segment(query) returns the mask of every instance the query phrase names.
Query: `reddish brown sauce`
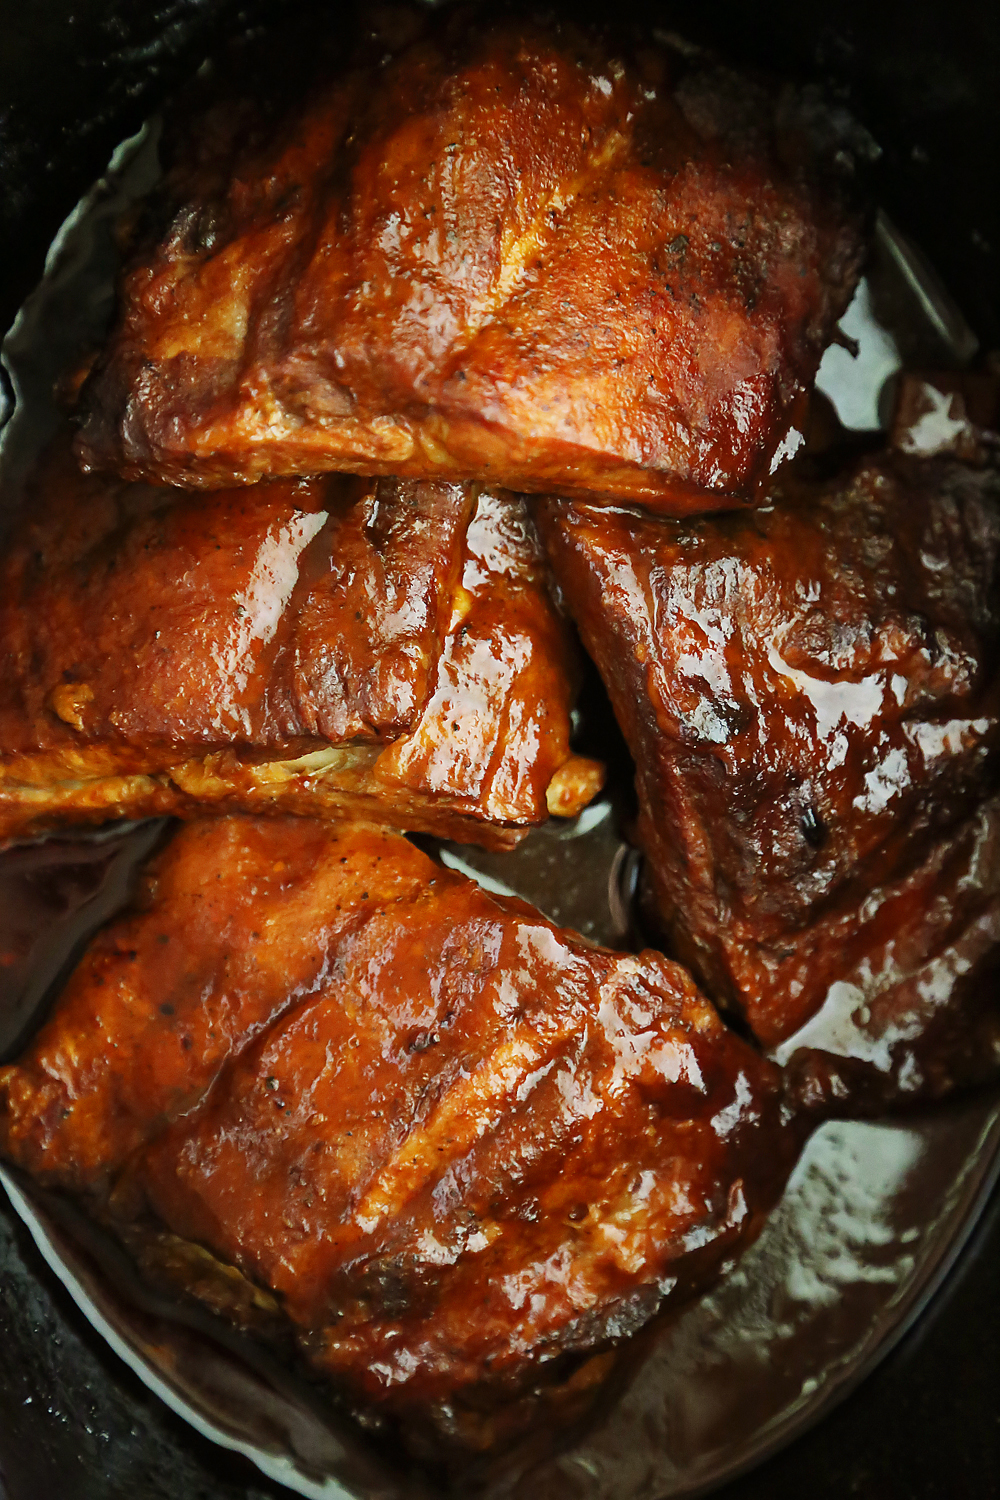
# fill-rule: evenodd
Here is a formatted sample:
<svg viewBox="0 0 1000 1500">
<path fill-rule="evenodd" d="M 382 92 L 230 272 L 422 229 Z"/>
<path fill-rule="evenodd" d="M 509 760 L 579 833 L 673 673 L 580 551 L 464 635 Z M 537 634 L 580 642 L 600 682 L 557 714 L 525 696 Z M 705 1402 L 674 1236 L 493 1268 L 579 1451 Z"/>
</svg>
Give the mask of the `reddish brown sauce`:
<svg viewBox="0 0 1000 1500">
<path fill-rule="evenodd" d="M 128 900 L 136 877 L 136 867 L 161 835 L 162 825 L 154 824 L 112 836 L 68 837 L 0 852 L 0 945 L 0 1061 L 16 1056 L 34 1031 L 65 978 L 84 941 Z"/>
</svg>

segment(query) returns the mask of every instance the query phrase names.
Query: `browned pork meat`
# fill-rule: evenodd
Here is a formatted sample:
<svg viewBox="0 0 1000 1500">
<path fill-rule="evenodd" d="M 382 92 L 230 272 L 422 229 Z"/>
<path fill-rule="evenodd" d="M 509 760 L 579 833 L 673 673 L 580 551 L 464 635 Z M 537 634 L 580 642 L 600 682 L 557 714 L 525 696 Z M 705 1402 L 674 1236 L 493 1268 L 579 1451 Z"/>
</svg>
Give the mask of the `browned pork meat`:
<svg viewBox="0 0 1000 1500">
<path fill-rule="evenodd" d="M 483 25 L 454 12 L 431 19 L 409 44 L 304 83 L 305 56 L 291 70 L 295 97 L 272 106 L 251 85 L 181 122 L 167 143 L 168 170 L 121 280 L 118 318 L 84 396 L 79 451 L 88 464 L 155 481 L 207 487 L 333 470 L 416 478 L 482 480 L 516 489 L 631 499 L 674 514 L 743 502 L 798 443 L 801 400 L 855 283 L 860 257 L 859 226 L 829 168 L 850 153 L 813 104 L 655 43 L 617 48 L 573 27 L 509 21 Z"/>
<path fill-rule="evenodd" d="M 57 448 L 30 489 L 0 572 L 0 836 L 15 836 L 67 822 L 162 812 L 269 808 L 325 816 L 352 815 L 485 844 L 510 845 L 548 812 L 575 813 L 598 788 L 599 767 L 569 754 L 573 659 L 566 629 L 548 594 L 547 568 L 523 502 L 505 492 L 451 484 L 360 480 L 336 475 L 310 483 L 284 481 L 203 496 L 82 476 L 68 452 Z"/>
<path fill-rule="evenodd" d="M 404 1419 L 430 1418 L 471 1442 L 489 1442 L 533 1382 L 565 1380 L 584 1354 L 609 1348 L 675 1294 L 701 1283 L 755 1234 L 795 1155 L 795 1134 L 784 1122 L 776 1069 L 724 1027 L 682 969 L 650 951 L 633 957 L 590 946 L 518 901 L 495 898 L 394 835 L 364 827 L 330 829 L 310 820 L 221 819 L 186 825 L 149 868 L 138 907 L 95 938 L 39 1036 L 17 1063 L 0 1071 L 0 1150 L 44 1183 L 83 1194 L 132 1241 L 145 1223 L 147 1251 L 159 1231 L 176 1272 L 186 1246 L 197 1246 L 197 1288 L 228 1306 L 242 1277 L 248 1298 L 276 1297 L 313 1365 L 351 1400 Z"/>
<path fill-rule="evenodd" d="M 641 833 L 656 901 L 677 949 L 716 998 L 739 1009 L 765 1044 L 783 1042 L 822 1008 L 828 1023 L 811 1033 L 816 1045 L 842 1050 L 890 1075 L 890 1091 L 935 1093 L 996 1067 L 1000 1016 L 973 1017 L 985 994 L 981 979 L 1000 938 L 999 808 L 989 799 L 996 782 L 1000 475 L 896 456 L 873 459 L 828 482 L 792 482 L 754 514 L 682 524 L 550 501 L 539 516 L 557 576 L 605 681 L 636 760 Z"/>
</svg>

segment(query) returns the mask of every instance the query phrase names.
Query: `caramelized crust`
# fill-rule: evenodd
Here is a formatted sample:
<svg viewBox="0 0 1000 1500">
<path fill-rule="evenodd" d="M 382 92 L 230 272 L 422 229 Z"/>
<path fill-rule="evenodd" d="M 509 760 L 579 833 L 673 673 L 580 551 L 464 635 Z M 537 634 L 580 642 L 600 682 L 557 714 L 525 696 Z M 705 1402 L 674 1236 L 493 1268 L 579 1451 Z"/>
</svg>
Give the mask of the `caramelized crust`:
<svg viewBox="0 0 1000 1500">
<path fill-rule="evenodd" d="M 69 452 L 55 450 L 37 478 L 9 546 L 0 583 L 0 835 L 15 836 L 68 821 L 234 807 L 370 817 L 397 826 L 504 845 L 546 816 L 549 785 L 555 811 L 576 812 L 600 785 L 598 768 L 569 755 L 572 662 L 567 632 L 549 597 L 546 567 L 522 500 L 461 485 L 328 478 L 310 483 L 286 481 L 194 498 L 178 490 L 133 486 L 80 475 Z"/>
<path fill-rule="evenodd" d="M 959 827 L 993 785 L 997 726 L 997 557 L 1000 544 L 1000 477 L 949 465 L 894 458 L 871 460 L 829 482 L 790 484 L 754 515 L 680 524 L 547 501 L 539 518 L 561 586 L 604 679 L 636 760 L 642 838 L 655 898 L 677 946 L 715 996 L 738 1007 L 768 1045 L 790 1036 L 847 980 L 861 986 L 852 1002 L 859 1008 L 909 982 L 931 958 L 942 957 L 937 1008 L 955 998 L 962 945 L 1000 896 L 996 861 L 981 856 L 993 839 Z M 980 968 L 997 938 L 993 914 L 986 943 L 971 942 Z M 958 967 L 944 984 L 948 951 Z"/>
<path fill-rule="evenodd" d="M 756 1232 L 794 1157 L 794 1135 L 782 1122 L 777 1071 L 725 1027 L 682 970 L 656 954 L 615 955 L 556 928 L 523 903 L 495 898 L 393 835 L 356 827 L 335 833 L 311 822 L 229 820 L 185 826 L 150 869 L 140 911 L 115 923 L 91 945 L 50 1020 L 24 1058 L 0 1073 L 0 1141 L 4 1154 L 45 1180 L 107 1202 L 127 1236 L 144 1199 L 177 1241 L 195 1242 L 278 1298 L 315 1367 L 353 1398 L 404 1418 L 430 1414 L 453 1431 L 464 1407 L 474 1442 L 491 1435 L 490 1408 L 545 1374 L 566 1376 L 568 1357 L 609 1345 L 645 1321 L 668 1296 L 700 1283 Z"/>
<path fill-rule="evenodd" d="M 84 393 L 79 451 L 87 464 L 137 478 L 202 487 L 332 470 L 422 478 L 479 479 L 517 489 L 634 500 L 674 515 L 744 502 L 799 440 L 799 404 L 857 278 L 861 238 L 829 165 L 850 155 L 812 103 L 652 43 L 612 51 L 594 34 L 525 22 L 475 23 L 466 12 L 423 19 L 423 36 L 303 87 L 300 57 L 295 98 L 277 106 L 256 93 L 222 99 L 179 125 L 167 148 L 169 169 L 147 216 L 154 224 L 121 277 L 118 322 Z"/>
</svg>

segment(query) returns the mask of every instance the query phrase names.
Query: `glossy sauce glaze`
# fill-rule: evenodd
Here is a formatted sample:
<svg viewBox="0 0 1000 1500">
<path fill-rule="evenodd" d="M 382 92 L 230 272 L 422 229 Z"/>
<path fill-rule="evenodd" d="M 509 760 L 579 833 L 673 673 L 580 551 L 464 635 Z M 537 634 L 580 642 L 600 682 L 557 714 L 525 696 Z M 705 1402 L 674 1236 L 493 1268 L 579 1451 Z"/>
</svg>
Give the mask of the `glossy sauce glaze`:
<svg viewBox="0 0 1000 1500">
<path fill-rule="evenodd" d="M 45 1183 L 80 1193 L 127 1237 L 145 1236 L 148 1274 L 187 1261 L 187 1288 L 218 1306 L 232 1301 L 234 1279 L 277 1296 L 313 1366 L 352 1402 L 478 1448 L 537 1415 L 536 1384 L 573 1404 L 607 1369 L 603 1363 L 580 1375 L 580 1356 L 609 1350 L 668 1300 L 701 1284 L 760 1229 L 800 1144 L 782 1108 L 779 1072 L 723 1026 L 682 970 L 656 954 L 615 955 L 556 928 L 523 903 L 493 897 L 392 834 L 361 828 L 326 829 L 304 820 L 222 820 L 185 826 L 148 869 L 138 907 L 97 936 L 32 1047 L 0 1076 L 0 1141 L 4 1155 Z"/>
<path fill-rule="evenodd" d="M 856 280 L 862 252 L 859 218 L 846 205 L 852 143 L 833 116 L 817 121 L 815 103 L 646 39 L 611 51 L 600 37 L 569 26 L 404 13 L 348 68 L 321 62 L 309 83 L 296 56 L 294 96 L 275 99 L 272 56 L 252 97 L 243 85 L 180 114 L 166 140 L 168 173 L 146 211 L 121 282 L 117 323 L 83 394 L 79 451 L 86 464 L 160 482 L 208 487 L 325 470 L 460 479 L 633 500 L 676 514 L 746 501 L 801 442 L 802 399 Z M 323 57 L 323 37 L 310 35 L 312 57 Z"/>
<path fill-rule="evenodd" d="M 1000 936 L 1000 888 L 993 844 L 997 690 L 995 667 L 1000 484 L 992 472 L 889 456 L 860 462 L 831 480 L 791 483 L 752 516 L 681 525 L 547 501 L 539 516 L 560 583 L 608 689 L 636 760 L 641 836 L 657 907 L 677 947 L 716 998 L 739 1009 L 762 1041 L 771 1046 L 791 1036 L 840 985 L 856 986 L 855 1010 L 873 1004 L 884 1025 L 924 1030 L 915 997 L 925 986 L 928 1012 L 945 1004 L 963 1013 L 963 996 Z M 939 1092 L 966 1063 L 973 1079 L 996 1066 L 994 1050 L 967 1046 L 926 1074 L 910 1066 L 909 1089 Z M 905 1068 L 894 1079 L 906 1091 Z"/>
<path fill-rule="evenodd" d="M 521 500 L 471 486 L 330 478 L 269 484 L 203 496 L 81 475 L 66 447 L 58 443 L 32 477 L 1 568 L 0 834 L 19 835 L 68 821 L 244 806 L 381 818 L 398 826 L 508 844 L 550 811 L 573 813 L 598 789 L 600 769 L 569 754 L 569 713 L 575 686 L 570 636 L 550 597 L 547 568 Z"/>
</svg>

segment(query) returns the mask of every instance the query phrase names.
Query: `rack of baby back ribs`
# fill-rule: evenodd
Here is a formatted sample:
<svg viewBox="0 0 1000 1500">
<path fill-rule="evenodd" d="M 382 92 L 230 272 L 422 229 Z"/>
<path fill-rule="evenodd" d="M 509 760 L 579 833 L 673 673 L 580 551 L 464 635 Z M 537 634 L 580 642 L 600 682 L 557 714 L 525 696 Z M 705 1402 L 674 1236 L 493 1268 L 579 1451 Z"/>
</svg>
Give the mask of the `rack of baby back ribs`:
<svg viewBox="0 0 1000 1500">
<path fill-rule="evenodd" d="M 957 376 L 908 380 L 890 442 L 806 441 L 816 367 L 856 286 L 868 240 L 848 150 L 814 100 L 665 42 L 449 11 L 395 17 L 396 34 L 335 64 L 320 44 L 260 85 L 247 47 L 177 105 L 164 133 L 162 180 L 127 226 L 113 327 L 80 383 L 73 417 L 32 475 L 1 565 L 0 828 L 9 841 L 76 823 L 172 812 L 183 820 L 148 863 L 132 905 L 94 937 L 39 1030 L 0 1074 L 0 1148 L 7 1163 L 75 1199 L 125 1244 L 146 1278 L 202 1299 L 239 1326 L 291 1348 L 343 1406 L 420 1441 L 488 1448 L 540 1411 L 580 1411 L 623 1338 L 706 1283 L 757 1235 L 816 1119 L 933 1099 L 991 1076 L 1000 1060 L 1000 1019 L 986 979 L 1000 951 L 1000 801 L 996 790 L 999 501 L 995 388 Z M 444 866 L 404 834 L 423 833 L 508 850 L 548 816 L 572 817 L 600 790 L 603 768 L 570 748 L 578 660 L 575 630 L 598 669 L 635 762 L 645 930 L 665 951 L 609 952 Z M 948 452 L 917 452 L 921 391 L 953 405 Z M 822 1047 L 822 1019 L 833 1006 L 858 1043 L 837 1055 Z"/>
</svg>

